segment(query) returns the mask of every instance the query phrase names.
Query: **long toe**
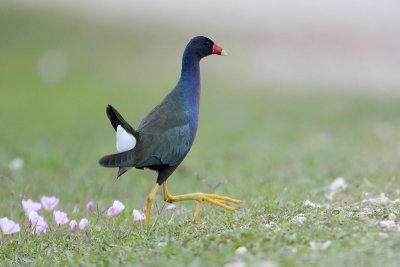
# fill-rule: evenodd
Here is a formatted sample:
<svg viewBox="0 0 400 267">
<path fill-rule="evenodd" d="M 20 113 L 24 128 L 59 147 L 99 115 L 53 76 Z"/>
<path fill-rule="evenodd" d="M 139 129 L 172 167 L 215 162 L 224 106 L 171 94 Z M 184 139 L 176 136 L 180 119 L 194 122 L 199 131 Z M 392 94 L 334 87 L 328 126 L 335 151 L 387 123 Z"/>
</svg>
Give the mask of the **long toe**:
<svg viewBox="0 0 400 267">
<path fill-rule="evenodd" d="M 214 194 L 206 194 L 205 193 L 206 197 L 214 199 L 222 203 L 225 203 L 227 201 L 235 204 L 239 204 L 243 201 L 235 199 L 226 196 L 222 196 Z"/>
<path fill-rule="evenodd" d="M 211 198 L 205 197 L 205 199 L 204 200 L 208 202 L 219 206 L 230 211 L 233 211 L 237 209 L 235 207 L 231 207 L 227 205 L 223 204 L 220 202 L 216 200 Z"/>
</svg>

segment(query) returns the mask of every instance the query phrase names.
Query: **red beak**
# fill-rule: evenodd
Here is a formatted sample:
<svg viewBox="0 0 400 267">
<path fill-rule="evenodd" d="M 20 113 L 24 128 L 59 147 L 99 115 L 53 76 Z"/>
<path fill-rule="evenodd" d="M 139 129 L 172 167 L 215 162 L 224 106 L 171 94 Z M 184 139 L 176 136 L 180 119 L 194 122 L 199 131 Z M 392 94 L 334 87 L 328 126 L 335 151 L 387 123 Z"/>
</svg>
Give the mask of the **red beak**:
<svg viewBox="0 0 400 267">
<path fill-rule="evenodd" d="M 213 47 L 213 51 L 212 53 L 214 54 L 221 55 L 221 52 L 224 50 L 216 44 L 214 43 Z"/>
</svg>

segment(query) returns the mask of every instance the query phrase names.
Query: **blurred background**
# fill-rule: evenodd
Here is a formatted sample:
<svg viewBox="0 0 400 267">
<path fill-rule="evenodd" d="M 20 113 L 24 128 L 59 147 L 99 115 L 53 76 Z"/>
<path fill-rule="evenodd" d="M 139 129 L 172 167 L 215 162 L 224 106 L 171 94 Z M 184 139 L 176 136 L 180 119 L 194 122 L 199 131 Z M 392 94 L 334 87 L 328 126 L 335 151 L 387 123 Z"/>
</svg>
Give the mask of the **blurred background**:
<svg viewBox="0 0 400 267">
<path fill-rule="evenodd" d="M 37 197 L 43 194 L 57 194 L 65 199 L 74 196 L 77 201 L 105 198 L 111 200 L 118 196 L 122 201 L 142 203 L 155 180 L 155 173 L 137 171 L 126 174 L 116 183 L 112 181 L 116 171 L 101 169 L 96 162 L 103 155 L 115 152 L 115 135 L 105 115 L 106 104 L 113 104 L 134 127 L 173 87 L 179 78 L 182 52 L 189 40 L 196 35 L 206 35 L 229 52 L 227 57 L 210 56 L 202 61 L 202 95 L 199 131 L 195 145 L 174 179 L 180 179 L 181 183 L 171 183 L 171 190 L 186 192 L 196 181 L 205 182 L 199 189 L 216 188 L 219 183 L 229 181 L 231 186 L 223 185 L 226 194 L 234 190 L 244 184 L 253 192 L 275 196 L 288 186 L 288 200 L 312 184 L 327 184 L 333 177 L 349 174 L 355 179 L 381 171 L 392 174 L 397 172 L 399 149 L 400 79 L 400 2 L 395 0 L 373 1 L 358 0 L 280 1 L 193 1 L 62 0 L 58 1 L 44 0 L 3 0 L 0 4 L 0 139 L 1 208 L 5 206 L 9 196 Z M 8 165 L 14 158 L 22 158 L 25 164 L 22 172 L 16 171 Z M 243 177 L 251 177 L 254 183 L 246 183 Z M 137 179 L 142 176 L 150 179 Z"/>
<path fill-rule="evenodd" d="M 12 1 L 29 10 L 36 9 L 53 8 L 54 12 L 60 12 L 79 19 L 99 23 L 98 28 L 111 27 L 124 28 L 131 32 L 137 42 L 145 36 L 153 41 L 148 44 L 148 49 L 154 48 L 164 57 L 171 56 L 171 60 L 175 59 L 187 40 L 196 35 L 207 35 L 224 44 L 234 57 L 224 68 L 228 73 L 241 73 L 241 79 L 266 83 L 271 82 L 280 82 L 297 86 L 315 84 L 347 86 L 349 90 L 364 90 L 369 87 L 378 90 L 393 90 L 399 86 L 400 53 L 398 48 L 400 44 L 400 3 L 394 0 L 374 1 L 357 0 L 353 1 L 338 0 L 306 1 L 300 2 L 291 0 L 277 1 L 229 1 L 225 0 L 215 1 L 206 0 L 191 2 L 181 0 L 165 1 L 86 0 L 56 1 L 44 0 L 30 1 L 18 0 Z M 165 49 L 170 49 L 170 53 L 165 53 Z M 160 68 L 165 69 L 160 63 Z"/>
</svg>

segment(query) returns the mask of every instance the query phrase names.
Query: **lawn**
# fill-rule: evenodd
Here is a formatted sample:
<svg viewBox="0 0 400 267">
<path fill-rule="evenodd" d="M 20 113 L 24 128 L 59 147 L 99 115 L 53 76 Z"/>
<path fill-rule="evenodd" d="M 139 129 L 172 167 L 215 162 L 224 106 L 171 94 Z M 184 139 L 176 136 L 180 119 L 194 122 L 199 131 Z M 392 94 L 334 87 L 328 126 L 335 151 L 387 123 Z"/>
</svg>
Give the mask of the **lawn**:
<svg viewBox="0 0 400 267">
<path fill-rule="evenodd" d="M 226 195 L 243 200 L 240 210 L 232 213 L 204 203 L 196 225 L 191 222 L 196 202 L 178 203 L 179 212 L 168 211 L 161 194 L 156 196 L 156 207 L 152 214 L 152 226 L 148 230 L 142 222 L 133 222 L 132 209 L 141 210 L 156 181 L 156 172 L 132 170 L 115 180 L 117 170 L 101 168 L 97 162 L 101 156 L 115 152 L 115 134 L 105 114 L 106 104 L 113 104 L 134 127 L 146 114 L 176 83 L 180 69 L 180 57 L 188 37 L 177 32 L 168 34 L 138 27 L 114 27 L 48 10 L 31 10 L 7 4 L 0 10 L 0 218 L 7 217 L 20 224 L 21 232 L 0 238 L 0 265 L 95 265 L 200 266 L 400 266 L 400 216 L 399 211 L 400 185 L 400 96 L 351 93 L 342 88 L 320 86 L 309 90 L 281 84 L 258 84 L 237 73 L 226 73 L 224 64 L 235 64 L 235 56 L 206 58 L 202 63 L 202 91 L 200 123 L 196 141 L 186 159 L 168 181 L 169 189 L 173 195 L 199 191 Z M 49 225 L 47 233 L 37 236 L 32 234 L 20 202 L 24 199 L 38 201 L 42 195 L 57 196 L 60 200 L 57 209 L 67 212 L 70 219 L 88 218 L 89 223 L 84 234 L 71 233 L 68 226 L 56 226 L 51 213 L 39 211 Z M 46 73 L 46 55 L 53 55 L 64 68 L 47 82 L 40 69 L 44 63 Z M 106 212 L 115 199 L 127 206 L 120 216 L 108 221 Z M 14 158 L 23 158 L 24 166 L 12 171 L 8 165 Z M 95 213 L 86 214 L 86 203 L 91 200 L 95 204 Z M 332 188 L 332 181 L 343 176 L 344 184 L 338 188 Z M 230 44 L 220 44 L 229 51 Z M 80 210 L 73 214 L 75 204 Z"/>
</svg>

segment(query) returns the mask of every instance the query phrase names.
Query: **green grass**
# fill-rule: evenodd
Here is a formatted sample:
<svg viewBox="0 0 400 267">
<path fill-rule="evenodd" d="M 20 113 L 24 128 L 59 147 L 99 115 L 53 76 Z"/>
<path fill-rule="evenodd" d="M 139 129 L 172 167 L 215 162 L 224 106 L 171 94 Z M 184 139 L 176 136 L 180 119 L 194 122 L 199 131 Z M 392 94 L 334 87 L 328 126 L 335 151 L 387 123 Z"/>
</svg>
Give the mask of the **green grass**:
<svg viewBox="0 0 400 267">
<path fill-rule="evenodd" d="M 361 200 L 384 193 L 392 200 L 400 198 L 400 97 L 339 93 L 321 88 L 311 91 L 293 90 L 285 86 L 257 85 L 237 74 L 224 73 L 224 64 L 238 64 L 232 56 L 224 58 L 207 58 L 202 63 L 202 93 L 199 131 L 191 152 L 169 181 L 169 192 L 177 194 L 199 191 L 222 194 L 244 200 L 239 211 L 233 213 L 205 204 L 199 215 L 198 224 L 191 223 L 195 202 L 177 203 L 182 212 L 174 215 L 162 209 L 162 194 L 155 197 L 160 213 L 153 212 L 152 220 L 159 218 L 150 230 L 142 224 L 132 222 L 132 208 L 141 209 L 156 180 L 156 172 L 132 170 L 115 181 L 116 170 L 101 168 L 96 162 L 101 156 L 115 151 L 115 135 L 105 115 L 105 106 L 112 103 L 134 126 L 173 87 L 179 74 L 181 52 L 188 37 L 175 32 L 170 39 L 153 29 L 110 27 L 48 11 L 29 10 L 5 4 L 0 12 L 0 123 L 0 217 L 7 217 L 21 224 L 22 232 L 0 239 L 0 265 L 122 265 L 220 266 L 228 263 L 243 262 L 253 267 L 271 262 L 279 266 L 398 266 L 400 262 L 400 235 L 398 231 L 382 227 L 379 222 L 388 219 L 389 213 L 400 214 L 398 205 L 361 206 Z M 48 233 L 39 237 L 30 235 L 21 205 L 23 197 L 38 201 L 41 195 L 54 195 L 60 198 L 59 209 L 68 212 L 70 219 L 79 219 L 85 216 L 90 220 L 86 235 L 70 234 L 67 227 L 55 227 L 50 215 L 40 211 L 50 225 Z M 47 50 L 62 51 L 68 58 L 69 70 L 58 83 L 48 84 L 38 76 L 37 63 Z M 108 208 L 116 198 L 127 206 L 113 228 L 100 213 Z M 330 183 L 338 176 L 344 177 L 350 186 L 335 196 L 331 202 L 325 197 Z M 17 156 L 25 160 L 25 168 L 12 172 L 7 164 Z M 96 213 L 87 215 L 84 208 L 88 200 L 93 200 L 97 208 Z M 309 219 L 302 224 L 291 223 L 292 218 L 300 213 Z M 309 242 L 321 244 L 331 240 L 331 245 L 324 251 L 320 246 L 314 250 Z M 304 207 L 302 203 L 307 199 L 324 206 L 318 208 Z M 242 255 L 234 251 L 244 245 L 248 251 Z M 79 214 L 71 214 L 74 204 L 79 204 Z M 166 40 L 163 47 L 157 50 L 160 40 Z M 265 225 L 272 221 L 278 224 L 270 228 Z"/>
</svg>

